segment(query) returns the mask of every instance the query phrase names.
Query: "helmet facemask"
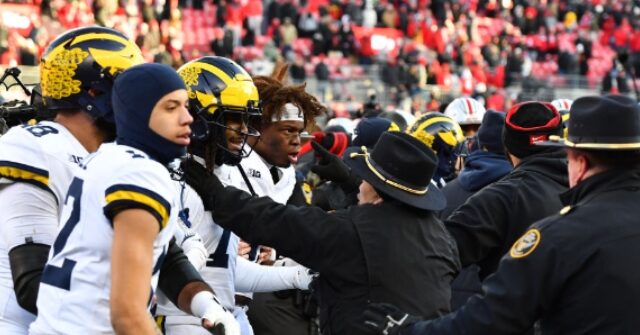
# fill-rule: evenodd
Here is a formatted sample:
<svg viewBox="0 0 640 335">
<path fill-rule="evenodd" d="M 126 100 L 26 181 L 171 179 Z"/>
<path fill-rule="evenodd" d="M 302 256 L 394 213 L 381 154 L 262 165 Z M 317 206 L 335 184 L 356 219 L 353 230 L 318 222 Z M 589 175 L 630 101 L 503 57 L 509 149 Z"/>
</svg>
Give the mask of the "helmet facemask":
<svg viewBox="0 0 640 335">
<path fill-rule="evenodd" d="M 251 125 L 255 123 L 254 119 L 261 119 L 261 111 L 259 103 L 250 102 L 248 106 L 244 108 L 231 106 L 223 106 L 212 104 L 203 108 L 197 113 L 196 118 L 200 120 L 198 128 L 193 127 L 193 138 L 201 143 L 205 143 L 209 146 L 215 148 L 215 164 L 220 165 L 224 164 L 231 165 L 237 165 L 244 158 L 248 157 L 252 153 L 252 148 L 248 143 L 251 138 L 257 140 L 261 133 Z M 230 145 L 238 146 L 236 150 L 229 149 Z M 233 139 L 232 143 L 229 143 L 228 137 Z M 209 111 L 214 108 L 213 114 Z"/>
</svg>

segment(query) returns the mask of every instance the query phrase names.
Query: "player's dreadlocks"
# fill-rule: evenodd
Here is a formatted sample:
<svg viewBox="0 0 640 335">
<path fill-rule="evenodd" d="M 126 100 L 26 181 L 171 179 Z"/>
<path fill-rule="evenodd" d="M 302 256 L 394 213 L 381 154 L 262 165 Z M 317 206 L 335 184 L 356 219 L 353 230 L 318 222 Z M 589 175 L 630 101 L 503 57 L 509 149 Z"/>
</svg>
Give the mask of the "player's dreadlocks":
<svg viewBox="0 0 640 335">
<path fill-rule="evenodd" d="M 254 83 L 258 89 L 259 95 L 263 105 L 262 127 L 272 123 L 275 115 L 275 119 L 280 119 L 286 103 L 291 103 L 297 106 L 303 112 L 305 128 L 309 128 L 315 126 L 315 117 L 327 112 L 326 107 L 321 104 L 314 96 L 306 92 L 306 83 L 298 85 L 287 85 L 286 80 L 289 65 L 285 64 L 277 64 L 271 76 L 257 76 L 253 77 Z"/>
</svg>

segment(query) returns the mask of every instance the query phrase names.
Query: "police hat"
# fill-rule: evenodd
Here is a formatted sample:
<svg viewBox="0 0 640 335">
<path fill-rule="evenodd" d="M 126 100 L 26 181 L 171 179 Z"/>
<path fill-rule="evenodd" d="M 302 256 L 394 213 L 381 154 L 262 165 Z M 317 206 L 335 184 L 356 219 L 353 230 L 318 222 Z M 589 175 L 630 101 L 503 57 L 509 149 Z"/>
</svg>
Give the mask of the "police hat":
<svg viewBox="0 0 640 335">
<path fill-rule="evenodd" d="M 437 159 L 434 152 L 419 140 L 410 135 L 399 132 L 384 132 L 370 153 L 365 146 L 360 148 L 352 147 L 345 152 L 344 159 L 354 172 L 377 189 L 396 200 L 413 207 L 421 209 L 438 211 L 444 209 L 446 205 L 446 199 L 443 194 L 431 181 L 437 167 Z"/>
<path fill-rule="evenodd" d="M 603 97 L 595 96 L 582 97 L 576 100 L 570 108 L 571 122 L 569 122 L 567 140 L 557 136 L 550 136 L 549 141 L 538 143 L 543 146 L 560 146 L 572 148 L 592 150 L 635 150 L 640 149 L 640 108 L 635 100 L 625 96 L 615 95 L 608 95 Z"/>
</svg>

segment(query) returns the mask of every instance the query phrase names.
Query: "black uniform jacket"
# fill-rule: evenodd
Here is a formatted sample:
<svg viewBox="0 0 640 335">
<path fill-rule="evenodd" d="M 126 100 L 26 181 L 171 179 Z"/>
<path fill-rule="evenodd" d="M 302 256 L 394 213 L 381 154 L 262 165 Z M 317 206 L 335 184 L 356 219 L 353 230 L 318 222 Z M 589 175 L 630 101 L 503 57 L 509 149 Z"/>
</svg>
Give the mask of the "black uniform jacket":
<svg viewBox="0 0 640 335">
<path fill-rule="evenodd" d="M 358 331 L 350 328 L 359 324 L 358 319 L 369 301 L 383 301 L 396 304 L 413 313 L 435 317 L 449 313 L 450 283 L 459 269 L 459 262 L 454 242 L 441 222 L 432 213 L 414 210 L 394 202 L 384 202 L 378 205 L 353 206 L 344 210 L 328 213 L 316 207 L 301 207 L 283 206 L 266 197 L 256 198 L 229 186 L 222 194 L 218 194 L 212 211 L 216 223 L 232 231 L 250 243 L 272 246 L 279 252 L 320 273 L 319 277 L 314 285 L 319 299 L 321 328 L 324 335 L 356 335 Z"/>
<path fill-rule="evenodd" d="M 524 158 L 517 167 L 499 181 L 485 187 L 472 196 L 445 220 L 445 225 L 457 242 L 462 267 L 477 263 L 481 267 L 480 275 L 481 279 L 494 272 L 500 259 L 509 249 L 514 242 L 532 223 L 558 212 L 562 206 L 557 196 L 566 191 L 568 187 L 566 157 L 563 151 L 555 150 L 551 152 L 538 154 Z"/>
<path fill-rule="evenodd" d="M 453 334 L 515 334 L 529 328 L 539 318 L 543 335 L 566 335 L 589 334 L 626 335 L 640 334 L 640 205 L 640 171 L 610 171 L 590 177 L 562 196 L 565 207 L 556 215 L 535 223 L 514 245 L 501 261 L 497 272 L 484 282 L 485 296 L 473 296 L 464 307 L 444 318 L 418 323 L 402 331 L 402 335 Z"/>
</svg>

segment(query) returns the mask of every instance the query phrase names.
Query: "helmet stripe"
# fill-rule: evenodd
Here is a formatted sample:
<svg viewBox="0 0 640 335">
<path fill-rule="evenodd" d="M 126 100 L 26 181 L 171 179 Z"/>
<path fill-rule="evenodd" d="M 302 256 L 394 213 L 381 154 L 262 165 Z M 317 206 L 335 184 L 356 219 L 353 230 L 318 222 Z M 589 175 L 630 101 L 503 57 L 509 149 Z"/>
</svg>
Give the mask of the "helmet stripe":
<svg viewBox="0 0 640 335">
<path fill-rule="evenodd" d="M 474 113 L 473 108 L 473 104 L 472 104 L 470 99 L 466 98 L 468 99 L 464 99 L 465 102 L 467 106 L 468 112 L 469 110 L 469 115 L 473 115 Z"/>
</svg>

